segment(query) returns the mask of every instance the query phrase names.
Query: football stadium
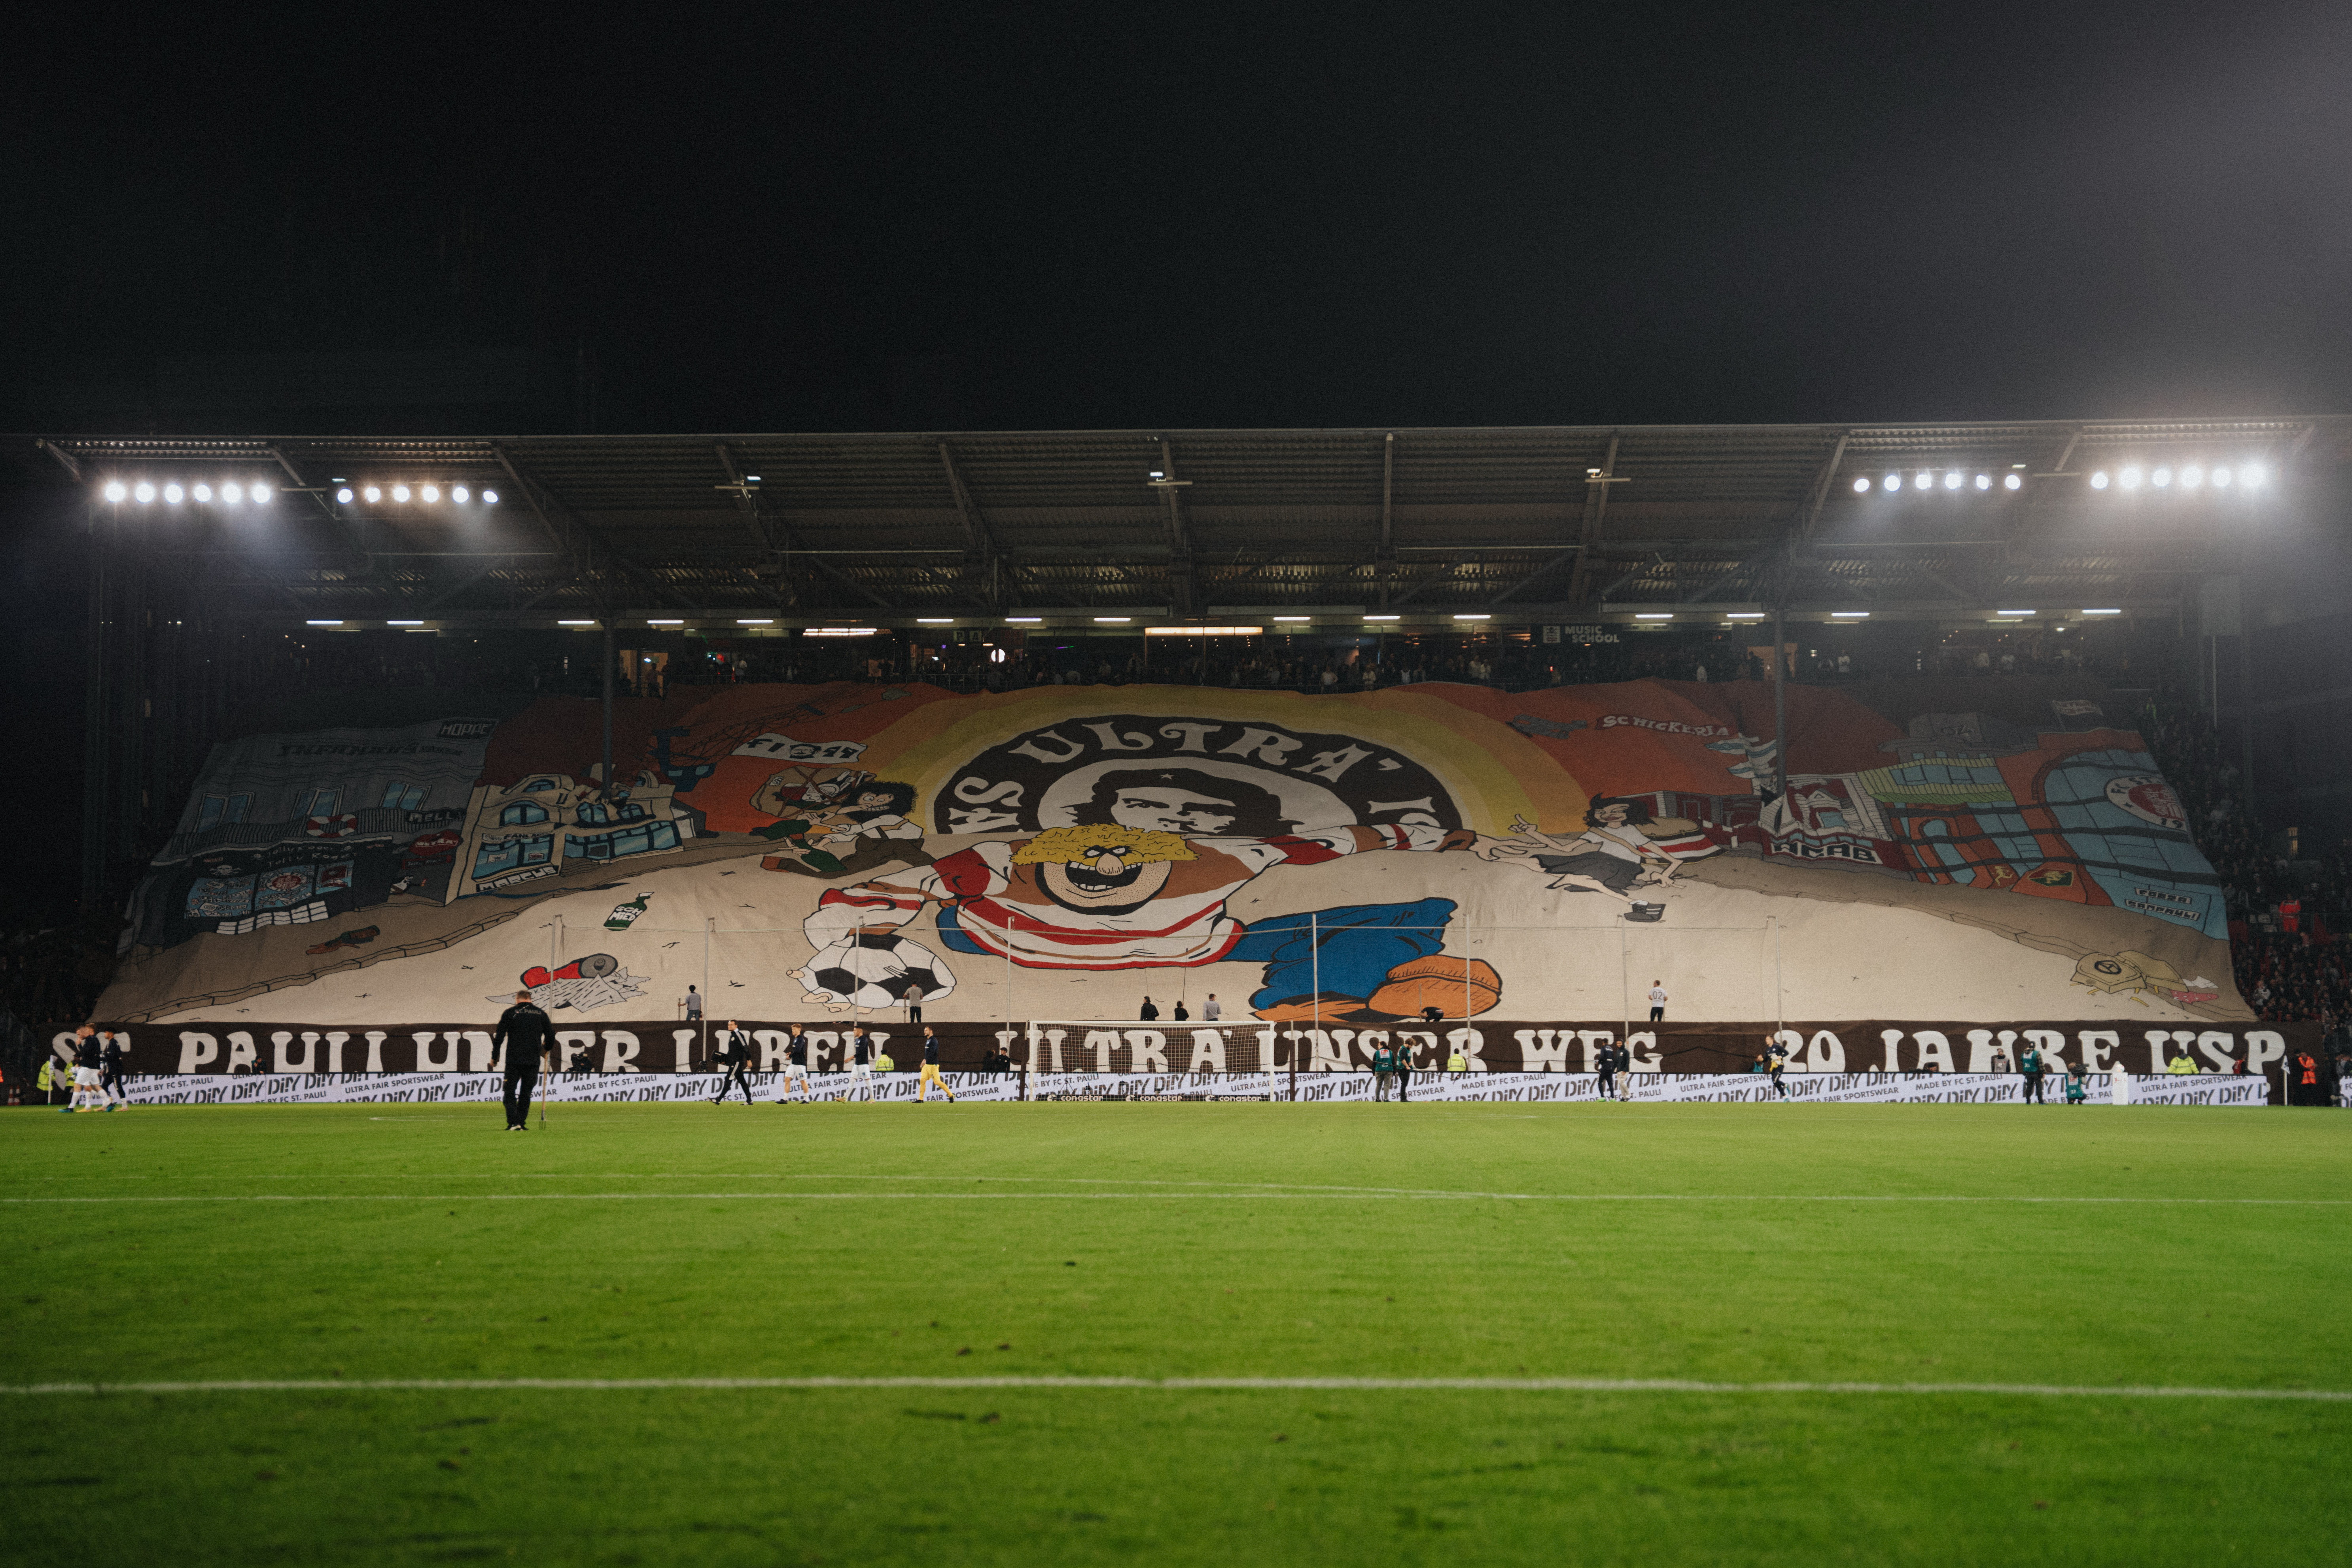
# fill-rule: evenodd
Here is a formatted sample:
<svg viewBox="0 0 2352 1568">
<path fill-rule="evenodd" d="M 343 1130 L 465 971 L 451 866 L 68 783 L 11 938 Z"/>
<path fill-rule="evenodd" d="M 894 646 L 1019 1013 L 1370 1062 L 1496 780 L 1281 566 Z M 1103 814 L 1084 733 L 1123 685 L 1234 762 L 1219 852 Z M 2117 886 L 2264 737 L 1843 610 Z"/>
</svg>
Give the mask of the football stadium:
<svg viewBox="0 0 2352 1568">
<path fill-rule="evenodd" d="M 2352 1382 L 2343 1340 L 2347 1045 L 2336 802 L 2332 598 L 2352 420 L 398 437 L 53 436 L 22 441 L 20 494 L 79 550 L 82 928 L 15 941 L 1 1172 L 9 1555 L 28 1562 L 2323 1562 L 2340 1555 Z"/>
</svg>

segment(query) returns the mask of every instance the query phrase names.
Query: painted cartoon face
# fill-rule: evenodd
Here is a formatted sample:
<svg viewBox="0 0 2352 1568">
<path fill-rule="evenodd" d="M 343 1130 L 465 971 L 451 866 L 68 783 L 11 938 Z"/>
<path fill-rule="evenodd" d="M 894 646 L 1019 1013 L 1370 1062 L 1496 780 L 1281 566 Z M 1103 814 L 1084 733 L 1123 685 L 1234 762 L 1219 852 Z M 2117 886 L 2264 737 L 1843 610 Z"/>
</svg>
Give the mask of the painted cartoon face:
<svg viewBox="0 0 2352 1568">
<path fill-rule="evenodd" d="M 1238 815 L 1234 803 L 1171 786 L 1144 784 L 1119 791 L 1108 813 L 1116 824 L 1144 830 L 1171 832 L 1189 836 L 1213 836 L 1229 830 Z"/>
<path fill-rule="evenodd" d="M 866 810 L 882 810 L 890 807 L 894 803 L 893 797 L 886 792 L 866 791 L 860 794 L 849 809 Z"/>
<path fill-rule="evenodd" d="M 1122 912 L 1143 905 L 1165 888 L 1172 862 L 1166 860 L 1139 861 L 1116 845 L 1087 845 L 1080 858 L 1046 863 L 1039 868 L 1039 884 L 1051 899 L 1067 908 L 1101 912 Z"/>
<path fill-rule="evenodd" d="M 1626 825 L 1630 809 L 1624 802 L 1614 802 L 1599 808 L 1594 815 L 1594 825 L 1604 826 L 1621 826 Z"/>
</svg>

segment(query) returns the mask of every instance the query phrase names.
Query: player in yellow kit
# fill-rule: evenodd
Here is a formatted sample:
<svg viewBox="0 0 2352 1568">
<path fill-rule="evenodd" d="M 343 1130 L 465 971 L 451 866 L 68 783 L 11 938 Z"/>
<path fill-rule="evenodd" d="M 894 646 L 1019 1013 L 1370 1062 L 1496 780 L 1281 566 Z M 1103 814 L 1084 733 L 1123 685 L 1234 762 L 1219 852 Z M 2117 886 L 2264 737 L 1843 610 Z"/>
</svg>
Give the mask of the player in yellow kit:
<svg viewBox="0 0 2352 1568">
<path fill-rule="evenodd" d="M 946 1083 L 940 1068 L 940 1043 L 932 1027 L 925 1025 L 920 1047 L 921 1063 L 918 1084 L 918 1103 L 926 1101 L 928 1089 L 935 1084 L 951 1103 L 956 1098 Z"/>
</svg>

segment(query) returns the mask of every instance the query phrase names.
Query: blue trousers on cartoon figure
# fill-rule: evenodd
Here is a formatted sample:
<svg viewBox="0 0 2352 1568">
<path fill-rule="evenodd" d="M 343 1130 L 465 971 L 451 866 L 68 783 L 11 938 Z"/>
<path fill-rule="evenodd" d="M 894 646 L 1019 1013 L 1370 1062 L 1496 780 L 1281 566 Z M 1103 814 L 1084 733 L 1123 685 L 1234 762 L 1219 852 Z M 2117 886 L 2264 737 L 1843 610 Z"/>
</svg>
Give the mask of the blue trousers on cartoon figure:
<svg viewBox="0 0 2352 1568">
<path fill-rule="evenodd" d="M 1349 906 L 1267 919 L 1252 923 L 1227 960 L 1265 963 L 1263 984 L 1250 1000 L 1256 1017 L 1272 1022 L 1376 1023 L 1419 1016 L 1433 1005 L 1450 1019 L 1485 1013 L 1498 1003 L 1502 981 L 1491 965 L 1443 953 L 1445 931 L 1456 907 L 1451 900 L 1432 898 L 1411 903 Z"/>
</svg>

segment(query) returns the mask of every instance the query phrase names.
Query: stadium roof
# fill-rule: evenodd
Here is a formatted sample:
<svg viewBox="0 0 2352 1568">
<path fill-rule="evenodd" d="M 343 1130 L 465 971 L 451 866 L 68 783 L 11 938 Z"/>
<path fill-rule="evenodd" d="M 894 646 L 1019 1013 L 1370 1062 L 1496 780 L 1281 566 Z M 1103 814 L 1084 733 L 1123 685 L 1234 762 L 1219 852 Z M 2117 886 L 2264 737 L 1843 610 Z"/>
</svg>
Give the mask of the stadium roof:
<svg viewBox="0 0 2352 1568">
<path fill-rule="evenodd" d="M 536 625 L 562 616 L 776 617 L 780 624 L 1105 612 L 1182 619 L 1280 610 L 1535 621 L 1782 604 L 1801 616 L 1849 609 L 1959 617 L 2008 607 L 2170 610 L 2201 574 L 2222 570 L 2305 476 L 2345 460 L 2352 420 L 2329 416 L 2264 420 L 1916 425 L 431 437 L 37 437 L 121 542 L 189 562 L 187 578 L 222 605 L 258 616 Z M 106 485 L 261 481 L 279 491 L 268 510 L 104 501 Z M 2189 484 L 2221 467 L 2264 484 Z"/>
</svg>

